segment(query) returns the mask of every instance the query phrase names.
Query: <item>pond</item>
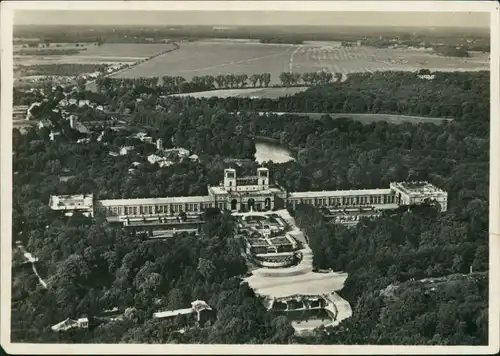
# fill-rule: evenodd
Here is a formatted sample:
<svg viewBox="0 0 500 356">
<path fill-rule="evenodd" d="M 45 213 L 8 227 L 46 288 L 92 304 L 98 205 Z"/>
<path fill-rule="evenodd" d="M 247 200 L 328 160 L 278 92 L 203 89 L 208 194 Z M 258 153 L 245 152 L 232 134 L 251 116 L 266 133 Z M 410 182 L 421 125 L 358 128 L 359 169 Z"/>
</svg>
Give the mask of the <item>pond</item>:
<svg viewBox="0 0 500 356">
<path fill-rule="evenodd" d="M 267 142 L 258 141 L 255 143 L 256 147 L 255 159 L 259 163 L 264 163 L 262 162 L 272 161 L 275 163 L 284 163 L 293 160 L 292 153 L 287 149 L 283 147 L 278 144 Z"/>
</svg>

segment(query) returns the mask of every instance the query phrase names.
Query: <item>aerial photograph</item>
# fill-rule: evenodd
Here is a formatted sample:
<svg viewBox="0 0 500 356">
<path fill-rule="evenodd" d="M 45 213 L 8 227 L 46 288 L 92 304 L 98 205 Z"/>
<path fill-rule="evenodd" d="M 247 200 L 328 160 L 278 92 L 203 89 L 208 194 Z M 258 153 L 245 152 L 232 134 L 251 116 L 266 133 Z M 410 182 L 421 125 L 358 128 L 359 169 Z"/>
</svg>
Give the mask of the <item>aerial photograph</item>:
<svg viewBox="0 0 500 356">
<path fill-rule="evenodd" d="M 251 11 L 234 12 L 17 10 L 14 15 L 13 40 L 12 182 L 12 237 L 10 342 L 36 344 L 210 344 L 381 345 L 488 345 L 489 299 L 490 125 L 490 12 L 365 12 L 307 13 Z"/>
</svg>

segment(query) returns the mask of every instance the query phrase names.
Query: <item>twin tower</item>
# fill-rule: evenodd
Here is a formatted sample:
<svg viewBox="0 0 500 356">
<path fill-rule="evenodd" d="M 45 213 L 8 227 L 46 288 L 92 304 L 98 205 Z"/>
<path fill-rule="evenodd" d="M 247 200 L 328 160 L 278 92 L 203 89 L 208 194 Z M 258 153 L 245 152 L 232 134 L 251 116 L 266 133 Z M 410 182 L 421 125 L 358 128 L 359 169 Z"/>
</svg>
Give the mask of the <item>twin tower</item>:
<svg viewBox="0 0 500 356">
<path fill-rule="evenodd" d="M 224 187 L 226 191 L 252 191 L 265 190 L 269 189 L 270 182 L 269 181 L 269 172 L 268 168 L 261 167 L 257 169 L 257 176 L 237 177 L 235 169 L 224 169 Z"/>
</svg>

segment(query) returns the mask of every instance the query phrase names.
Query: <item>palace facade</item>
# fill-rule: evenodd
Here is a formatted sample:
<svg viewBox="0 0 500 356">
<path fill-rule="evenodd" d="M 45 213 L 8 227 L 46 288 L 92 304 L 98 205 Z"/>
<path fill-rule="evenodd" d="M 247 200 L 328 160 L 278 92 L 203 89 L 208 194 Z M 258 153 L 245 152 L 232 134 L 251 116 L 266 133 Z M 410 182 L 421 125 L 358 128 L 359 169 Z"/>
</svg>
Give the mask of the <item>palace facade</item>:
<svg viewBox="0 0 500 356">
<path fill-rule="evenodd" d="M 204 196 L 171 197 L 157 198 L 127 199 L 116 199 L 94 200 L 91 195 L 51 196 L 50 207 L 54 210 L 64 211 L 68 215 L 77 210 L 93 217 L 97 212 L 104 213 L 108 218 L 117 220 L 139 218 L 170 216 L 184 212 L 188 215 L 201 212 L 209 208 L 234 211 L 247 210 L 267 210 L 275 208 L 295 207 L 299 204 L 309 204 L 319 208 L 338 209 L 364 208 L 389 209 L 409 205 L 433 202 L 439 204 L 442 213 L 447 210 L 447 193 L 427 182 L 403 182 L 391 183 L 388 189 L 372 189 L 325 191 L 287 192 L 282 186 L 270 183 L 269 169 L 261 167 L 257 169 L 256 176 L 238 177 L 235 169 L 224 169 L 224 180 L 217 186 L 208 186 L 208 195 Z"/>
</svg>

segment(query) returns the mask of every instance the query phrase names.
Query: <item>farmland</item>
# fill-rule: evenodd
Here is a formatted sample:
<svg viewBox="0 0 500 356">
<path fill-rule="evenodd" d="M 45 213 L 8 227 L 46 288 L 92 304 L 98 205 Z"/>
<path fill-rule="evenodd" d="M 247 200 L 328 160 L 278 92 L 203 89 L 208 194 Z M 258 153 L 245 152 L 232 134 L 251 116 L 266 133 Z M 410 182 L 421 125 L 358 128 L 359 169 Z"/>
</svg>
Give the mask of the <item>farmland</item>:
<svg viewBox="0 0 500 356">
<path fill-rule="evenodd" d="M 48 48 L 44 47 L 38 47 L 26 49 L 18 45 L 14 47 L 14 76 L 16 80 L 16 86 L 28 86 L 35 82 L 39 83 L 45 80 L 45 76 L 56 76 L 52 82 L 62 84 L 71 82 L 71 78 L 78 74 L 81 75 L 94 73 L 104 65 L 110 66 L 110 70 L 116 72 L 125 67 L 130 67 L 154 56 L 178 48 L 174 43 L 153 44 L 115 43 L 98 45 L 90 43 L 78 44 L 57 43 L 52 45 Z M 22 55 L 28 51 L 31 55 Z M 49 51 L 50 55 L 43 55 Z"/>
<path fill-rule="evenodd" d="M 181 76 L 188 80 L 195 76 L 224 74 L 229 73 L 244 73 L 250 75 L 254 73 L 271 72 L 271 85 L 280 84 L 279 73 L 286 71 L 301 73 L 325 70 L 335 73 L 342 73 L 345 79 L 347 74 L 356 72 L 395 71 L 415 71 L 425 68 L 435 71 L 473 71 L 489 69 L 489 53 L 472 52 L 469 58 L 442 57 L 425 50 L 378 48 L 360 46 L 356 47 L 343 47 L 334 42 L 309 42 L 302 45 L 270 44 L 263 44 L 252 41 L 204 40 L 181 44 L 178 50 L 161 55 L 114 76 L 124 78 L 163 76 Z"/>
<path fill-rule="evenodd" d="M 159 76 L 167 75 L 172 76 L 181 76 L 188 80 L 195 76 L 224 74 L 229 73 L 245 73 L 250 75 L 256 73 L 269 72 L 276 77 L 271 79 L 277 81 L 279 73 L 288 70 L 290 56 L 294 47 L 286 45 L 264 45 L 242 42 L 224 42 L 200 41 L 189 43 L 181 43 L 178 50 L 155 58 L 147 62 L 140 64 L 128 71 L 121 72 L 117 77 L 125 78 Z"/>
<path fill-rule="evenodd" d="M 53 48 L 55 50 L 81 49 L 80 53 L 68 55 L 52 55 L 48 56 L 38 55 L 23 55 L 20 48 L 15 49 L 14 54 L 14 64 L 21 65 L 52 64 L 102 64 L 125 63 L 132 64 L 166 51 L 175 48 L 175 44 L 139 44 L 111 43 L 99 46 L 92 44 L 85 44 L 80 47 L 70 47 L 66 44 L 62 44 L 61 47 Z M 47 48 L 41 48 L 39 50 L 41 54 Z M 38 49 L 30 49 L 30 51 L 35 51 Z"/>
</svg>

